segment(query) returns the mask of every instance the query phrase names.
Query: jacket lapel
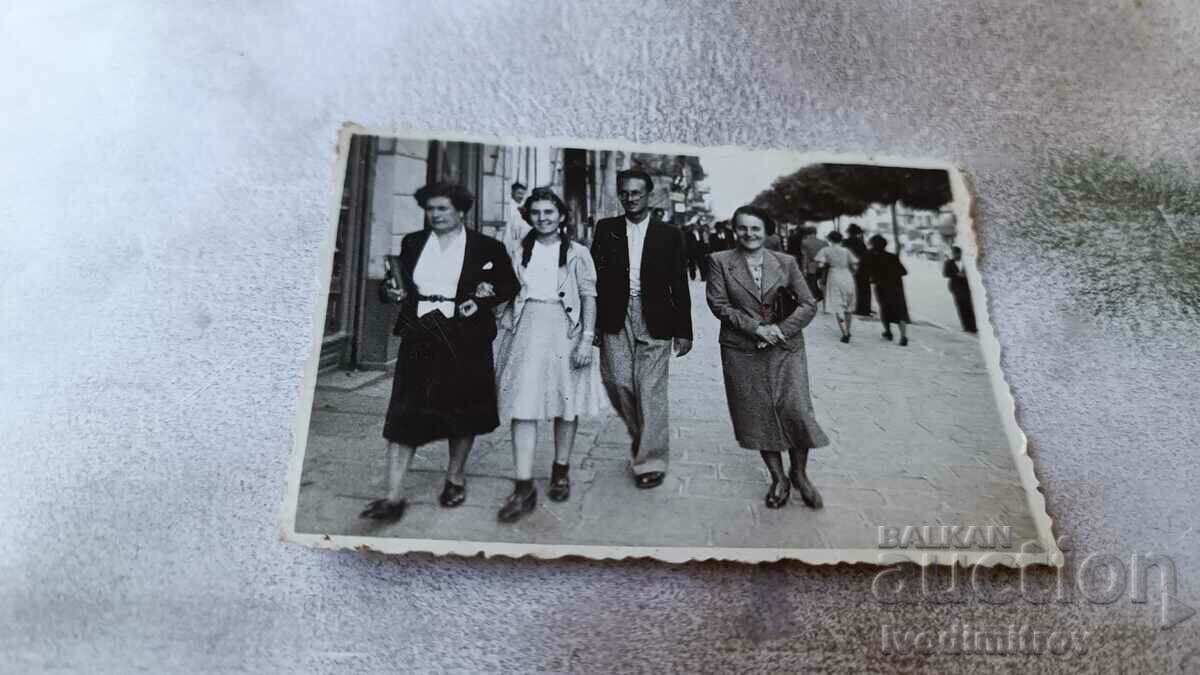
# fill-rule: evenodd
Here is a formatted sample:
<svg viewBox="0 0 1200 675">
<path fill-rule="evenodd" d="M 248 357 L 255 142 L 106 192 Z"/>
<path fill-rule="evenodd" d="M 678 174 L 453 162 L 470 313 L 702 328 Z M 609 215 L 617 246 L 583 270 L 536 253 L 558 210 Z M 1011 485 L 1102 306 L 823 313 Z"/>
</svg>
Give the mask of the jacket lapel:
<svg viewBox="0 0 1200 675">
<path fill-rule="evenodd" d="M 782 266 L 778 260 L 770 250 L 764 252 L 764 260 L 762 274 L 762 298 L 767 297 L 768 292 L 774 288 L 783 279 Z"/>
<path fill-rule="evenodd" d="M 567 282 L 568 273 L 577 255 L 572 246 L 568 246 L 566 261 L 565 265 L 556 267 L 557 271 L 558 290 L 563 290 Z"/>
<path fill-rule="evenodd" d="M 403 248 L 401 252 L 401 259 L 403 263 L 402 272 L 408 275 L 408 282 L 413 282 L 413 276 L 415 273 L 415 269 L 425 245 L 431 235 L 432 230 L 426 229 L 421 231 L 415 239 L 414 244 L 408 247 Z"/>
<path fill-rule="evenodd" d="M 639 267 L 639 274 L 644 278 L 644 272 L 646 265 L 648 259 L 653 260 L 652 255 L 652 251 L 657 249 L 662 233 L 661 228 L 666 227 L 655 223 L 652 219 L 648 221 L 642 248 L 642 259 L 638 261 Z"/>
<path fill-rule="evenodd" d="M 465 235 L 463 262 L 460 272 L 456 295 L 460 299 L 468 297 L 474 294 L 475 280 L 483 262 L 479 243 L 472 231 L 463 229 Z"/>
<path fill-rule="evenodd" d="M 733 258 L 727 266 L 727 269 L 732 277 L 748 291 L 754 297 L 761 300 L 760 292 L 751 275 L 748 264 L 743 255 L 739 253 L 735 253 L 729 257 Z"/>
<path fill-rule="evenodd" d="M 627 264 L 632 262 L 628 260 L 628 240 L 625 219 L 621 217 L 609 233 L 613 240 L 612 244 L 614 253 L 618 260 L 625 260 Z"/>
</svg>

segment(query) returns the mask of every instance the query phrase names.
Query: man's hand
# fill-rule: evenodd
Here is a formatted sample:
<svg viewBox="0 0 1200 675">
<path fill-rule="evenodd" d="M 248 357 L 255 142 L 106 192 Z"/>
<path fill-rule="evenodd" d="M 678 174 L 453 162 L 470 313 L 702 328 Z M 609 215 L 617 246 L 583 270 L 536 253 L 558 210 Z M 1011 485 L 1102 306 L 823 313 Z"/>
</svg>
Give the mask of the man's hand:
<svg viewBox="0 0 1200 675">
<path fill-rule="evenodd" d="M 691 351 L 693 343 L 691 339 L 682 338 L 673 338 L 673 348 L 677 357 L 682 357 Z"/>
</svg>

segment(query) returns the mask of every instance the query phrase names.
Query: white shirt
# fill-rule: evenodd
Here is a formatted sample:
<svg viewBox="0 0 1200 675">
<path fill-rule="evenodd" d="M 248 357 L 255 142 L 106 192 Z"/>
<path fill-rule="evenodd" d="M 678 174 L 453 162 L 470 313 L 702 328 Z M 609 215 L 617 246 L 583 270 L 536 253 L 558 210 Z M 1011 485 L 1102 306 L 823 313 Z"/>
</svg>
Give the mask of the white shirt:
<svg viewBox="0 0 1200 675">
<path fill-rule="evenodd" d="M 556 241 L 549 244 L 544 244 L 539 241 L 535 241 L 529 263 L 524 272 L 524 279 L 527 289 L 527 298 L 539 300 L 557 300 L 558 276 L 558 262 L 560 247 L 560 242 Z"/>
<path fill-rule="evenodd" d="M 464 259 L 466 238 L 465 229 L 461 229 L 457 235 L 450 235 L 452 238 L 444 250 L 438 235 L 431 232 L 423 248 L 413 273 L 413 277 L 419 295 L 439 295 L 451 298 L 455 297 Z M 448 318 L 453 318 L 455 313 L 455 303 L 451 301 L 436 302 L 432 301 L 418 301 L 417 317 L 439 310 Z"/>
<path fill-rule="evenodd" d="M 520 250 L 521 241 L 524 237 L 532 228 L 524 219 L 521 214 L 519 209 L 519 205 L 514 201 L 512 210 L 507 219 L 502 241 L 507 251 L 512 259 L 520 259 L 515 256 Z"/>
<path fill-rule="evenodd" d="M 635 223 L 626 218 L 626 230 L 629 260 L 630 292 L 630 297 L 639 297 L 641 292 L 640 277 L 644 242 L 650 218 L 648 214 L 641 222 Z"/>
</svg>

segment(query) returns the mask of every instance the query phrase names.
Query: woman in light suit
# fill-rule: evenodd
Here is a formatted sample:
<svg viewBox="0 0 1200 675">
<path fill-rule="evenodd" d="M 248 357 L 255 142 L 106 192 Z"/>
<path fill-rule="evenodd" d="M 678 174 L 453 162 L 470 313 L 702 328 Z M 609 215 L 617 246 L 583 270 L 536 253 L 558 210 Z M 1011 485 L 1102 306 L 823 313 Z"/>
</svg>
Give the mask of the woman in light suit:
<svg viewBox="0 0 1200 675">
<path fill-rule="evenodd" d="M 764 210 L 747 205 L 737 209 L 731 219 L 737 248 L 711 254 L 706 292 L 708 306 L 721 323 L 719 340 L 727 399 L 737 441 L 741 447 L 759 451 L 772 479 L 765 501 L 767 508 L 780 508 L 787 503 L 792 485 L 798 490 L 804 503 L 813 508 L 822 508 L 821 496 L 806 476 L 808 449 L 825 446 L 830 442 L 816 421 L 810 394 L 802 329 L 813 319 L 817 307 L 794 257 L 764 248 L 767 232 L 774 229 L 774 222 Z M 790 457 L 791 469 L 785 474 L 782 457 L 785 447 Z"/>
</svg>

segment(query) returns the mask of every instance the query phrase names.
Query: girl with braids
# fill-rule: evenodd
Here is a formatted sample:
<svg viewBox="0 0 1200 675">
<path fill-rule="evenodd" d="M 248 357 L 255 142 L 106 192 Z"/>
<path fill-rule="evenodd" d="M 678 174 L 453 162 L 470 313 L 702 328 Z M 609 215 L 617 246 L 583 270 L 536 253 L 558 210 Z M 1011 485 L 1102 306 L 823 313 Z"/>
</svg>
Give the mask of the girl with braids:
<svg viewBox="0 0 1200 675">
<path fill-rule="evenodd" d="M 515 490 L 497 514 L 500 522 L 514 522 L 536 508 L 537 494 L 532 479 L 538 420 L 554 420 L 555 453 L 547 495 L 553 501 L 564 501 L 570 496 L 569 465 L 579 415 L 598 415 L 602 393 L 598 362 L 593 353 L 594 328 L 596 313 L 596 271 L 589 250 L 569 237 L 567 208 L 563 201 L 549 188 L 535 188 L 525 203 L 526 216 L 533 228 L 521 241 L 513 266 L 521 288 L 500 319 L 505 330 L 501 339 L 497 359 L 497 383 L 500 417 L 510 419 L 515 468 Z"/>
</svg>

